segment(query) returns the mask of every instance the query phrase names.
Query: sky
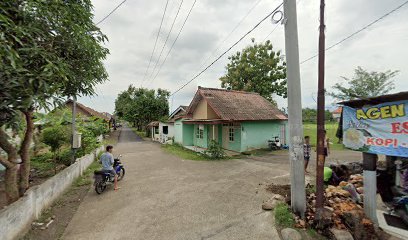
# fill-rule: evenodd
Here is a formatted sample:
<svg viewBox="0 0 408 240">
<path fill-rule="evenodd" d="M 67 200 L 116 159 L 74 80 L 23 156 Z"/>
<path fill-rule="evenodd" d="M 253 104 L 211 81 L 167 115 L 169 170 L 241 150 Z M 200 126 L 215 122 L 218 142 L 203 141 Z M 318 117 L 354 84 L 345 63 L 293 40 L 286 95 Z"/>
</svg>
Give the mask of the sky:
<svg viewBox="0 0 408 240">
<path fill-rule="evenodd" d="M 170 0 L 149 69 L 144 80 L 165 6 L 166 0 L 143 1 L 139 0 L 128 0 L 98 26 L 109 39 L 105 46 L 110 49 L 110 54 L 104 62 L 109 76 L 109 81 L 97 86 L 97 96 L 78 98 L 80 102 L 99 111 L 114 112 L 114 102 L 118 94 L 132 84 L 137 87 L 145 87 L 154 89 L 163 88 L 173 92 L 199 72 L 246 33 L 263 18 L 280 4 L 281 0 L 197 0 L 185 25 L 178 39 L 155 80 L 153 79 L 179 31 L 194 0 L 184 0 L 166 45 L 164 45 L 181 0 Z M 356 67 L 360 66 L 370 71 L 400 70 L 399 74 L 394 78 L 396 87 L 392 92 L 408 91 L 408 79 L 408 8 L 408 4 L 355 36 L 326 52 L 325 87 L 329 92 L 334 84 L 343 81 L 341 76 L 352 77 Z M 326 29 L 326 46 L 330 46 L 363 27 L 400 5 L 407 0 L 393 0 L 389 1 L 375 0 L 341 0 L 337 1 L 326 1 L 325 15 Z M 169 100 L 171 111 L 182 105 L 188 105 L 199 86 L 220 88 L 219 78 L 225 74 L 229 56 L 251 44 L 251 38 L 255 38 L 256 42 L 261 42 L 269 35 L 268 39 L 272 42 L 274 50 L 285 53 L 284 34 L 284 25 L 273 23 L 268 19 L 257 28 L 215 64 Z M 299 47 L 300 62 L 316 54 L 318 48 L 319 0 L 297 0 L 297 11 Z M 316 58 L 300 65 L 301 77 L 302 107 L 316 107 L 318 67 Z M 92 0 L 94 7 L 94 22 L 98 22 L 123 0 Z M 276 97 L 280 108 L 287 106 L 287 99 Z M 335 108 L 334 100 L 326 97 L 326 108 Z M 163 47 L 163 53 L 154 73 L 152 73 Z M 237 25 L 236 30 L 230 34 Z"/>
</svg>

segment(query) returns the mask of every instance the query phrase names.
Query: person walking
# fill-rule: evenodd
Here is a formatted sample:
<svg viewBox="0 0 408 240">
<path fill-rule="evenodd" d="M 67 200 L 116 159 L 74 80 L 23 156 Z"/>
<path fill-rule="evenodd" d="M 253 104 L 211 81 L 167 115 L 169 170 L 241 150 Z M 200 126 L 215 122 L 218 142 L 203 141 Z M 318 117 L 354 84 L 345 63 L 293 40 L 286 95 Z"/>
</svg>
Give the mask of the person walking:
<svg viewBox="0 0 408 240">
<path fill-rule="evenodd" d="M 307 170 L 307 169 L 311 155 L 311 151 L 310 138 L 309 136 L 305 136 L 304 141 L 304 162 L 304 167 L 305 173 L 310 173 Z"/>
</svg>

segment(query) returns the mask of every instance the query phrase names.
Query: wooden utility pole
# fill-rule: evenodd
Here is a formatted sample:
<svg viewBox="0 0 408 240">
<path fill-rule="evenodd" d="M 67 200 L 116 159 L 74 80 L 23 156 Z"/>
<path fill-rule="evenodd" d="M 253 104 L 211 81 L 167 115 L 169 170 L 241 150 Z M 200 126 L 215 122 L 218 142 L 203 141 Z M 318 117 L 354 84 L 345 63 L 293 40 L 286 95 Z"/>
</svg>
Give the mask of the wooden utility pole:
<svg viewBox="0 0 408 240">
<path fill-rule="evenodd" d="M 324 152 L 325 132 L 325 89 L 324 85 L 325 63 L 325 34 L 324 13 L 325 1 L 321 0 L 320 5 L 320 24 L 319 43 L 318 66 L 318 86 L 317 109 L 317 156 L 316 179 L 316 219 L 319 220 L 321 216 L 323 208 L 324 198 L 323 191 L 324 193 L 324 181 L 323 177 L 324 173 L 325 153 Z"/>
<path fill-rule="evenodd" d="M 297 23 L 296 0 L 284 0 L 285 45 L 287 69 L 288 99 L 289 139 L 289 158 L 291 169 L 291 204 L 292 210 L 303 218 L 305 214 L 306 206 L 305 179 L 304 165 L 302 112 L 301 93 L 300 71 L 299 60 L 298 38 Z"/>
</svg>

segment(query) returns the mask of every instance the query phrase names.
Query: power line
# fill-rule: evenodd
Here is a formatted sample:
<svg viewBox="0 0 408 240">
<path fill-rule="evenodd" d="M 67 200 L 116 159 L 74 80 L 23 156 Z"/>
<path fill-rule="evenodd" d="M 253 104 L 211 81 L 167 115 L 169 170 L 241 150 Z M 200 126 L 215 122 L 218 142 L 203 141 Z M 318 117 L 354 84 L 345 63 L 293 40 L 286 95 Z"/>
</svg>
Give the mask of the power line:
<svg viewBox="0 0 408 240">
<path fill-rule="evenodd" d="M 205 68 L 202 70 L 191 79 L 175 91 L 169 96 L 172 96 L 181 90 L 186 86 L 193 81 L 208 69 L 215 63 L 220 59 L 234 47 L 240 42 L 248 35 L 254 30 L 263 22 L 267 19 L 283 5 L 283 3 L 282 3 L 277 7 L 270 13 L 260 21 L 251 29 L 245 34 L 237 41 L 224 52 L 218 57 L 210 64 Z"/>
<path fill-rule="evenodd" d="M 262 0 L 258 0 L 250 9 L 245 15 L 237 24 L 220 43 L 215 49 L 213 52 L 208 55 L 202 63 L 201 66 L 203 66 L 211 57 L 215 55 L 220 48 L 221 48 L 228 38 L 229 38 L 248 16 L 253 10 Z"/>
<path fill-rule="evenodd" d="M 158 71 L 155 76 L 151 82 L 152 83 L 156 78 L 160 72 L 170 53 L 178 39 L 189 17 L 194 7 L 197 0 L 194 0 L 194 1 L 183 23 L 175 39 L 172 44 L 163 61 L 160 66 Z"/>
<path fill-rule="evenodd" d="M 160 27 L 159 25 L 159 30 L 157 34 L 153 50 L 150 57 L 149 63 L 144 75 L 143 79 L 141 83 L 141 87 L 143 83 L 144 82 L 146 77 L 151 64 L 152 58 L 155 51 L 155 50 L 160 33 L 162 26 L 165 15 L 167 8 L 169 0 L 167 0 L 166 3 L 163 14 L 161 20 Z"/>
<path fill-rule="evenodd" d="M 170 35 L 173 29 L 175 23 L 178 16 L 184 0 L 181 0 L 180 4 L 177 11 L 176 15 L 173 21 L 170 29 L 168 33 L 165 41 L 163 46 L 161 50 L 158 58 L 153 69 L 151 74 L 149 78 L 151 78 L 153 75 L 156 69 L 162 55 L 164 49 L 166 45 Z"/>
<path fill-rule="evenodd" d="M 124 0 L 114 8 L 111 12 L 98 22 L 95 24 L 97 25 L 101 24 L 103 22 L 112 14 L 123 4 L 128 0 Z"/>
<path fill-rule="evenodd" d="M 367 25 L 355 32 L 342 39 L 341 40 L 326 48 L 325 51 L 327 51 L 342 43 L 356 35 L 361 32 L 365 30 L 383 19 L 401 8 L 408 3 L 408 0 L 397 7 L 383 15 Z M 317 54 L 314 55 L 306 59 L 299 63 L 301 64 L 305 63 L 317 57 L 319 55 Z"/>
</svg>

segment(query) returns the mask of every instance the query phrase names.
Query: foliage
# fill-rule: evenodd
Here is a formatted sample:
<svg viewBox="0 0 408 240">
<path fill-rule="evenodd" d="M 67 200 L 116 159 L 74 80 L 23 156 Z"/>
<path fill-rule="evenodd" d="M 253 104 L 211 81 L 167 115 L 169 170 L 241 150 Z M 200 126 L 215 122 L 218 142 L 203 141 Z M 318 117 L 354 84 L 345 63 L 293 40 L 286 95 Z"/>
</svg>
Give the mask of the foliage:
<svg viewBox="0 0 408 240">
<path fill-rule="evenodd" d="M 317 122 L 317 109 L 308 108 L 304 108 L 303 110 L 302 108 L 302 116 L 303 122 L 313 122 L 313 123 Z M 325 110 L 325 121 L 333 121 L 333 117 L 330 111 L 329 110 Z"/>
<path fill-rule="evenodd" d="M 392 78 L 397 75 L 398 71 L 394 71 L 388 70 L 384 72 L 376 72 L 374 71 L 370 72 L 366 70 L 359 66 L 354 71 L 354 75 L 351 79 L 344 77 L 340 77 L 346 82 L 346 86 L 341 83 L 336 83 L 333 87 L 334 92 L 328 94 L 338 100 L 344 101 L 349 100 L 363 98 L 374 97 L 386 94 L 395 88 Z"/>
<path fill-rule="evenodd" d="M 70 135 L 68 131 L 67 126 L 57 125 L 56 126 L 45 128 L 42 133 L 42 142 L 46 144 L 51 147 L 51 152 L 55 153 L 60 150 L 60 149 L 64 144 L 69 143 L 70 139 Z"/>
<path fill-rule="evenodd" d="M 120 93 L 115 101 L 115 111 L 118 116 L 129 122 L 133 123 L 134 126 L 137 126 L 138 130 L 142 130 L 144 126 L 153 121 L 161 119 L 163 116 L 167 116 L 169 111 L 168 100 L 170 94 L 167 90 L 159 89 L 156 91 L 143 88 L 135 88 L 134 86 L 130 85 L 127 90 Z"/>
<path fill-rule="evenodd" d="M 344 150 L 344 148 L 342 144 L 335 140 L 337 139 L 336 134 L 338 126 L 338 122 L 326 122 L 325 124 L 325 128 L 327 132 L 327 136 L 332 144 L 330 144 L 330 149 L 333 150 Z M 316 147 L 317 143 L 317 127 L 316 123 L 305 123 L 303 124 L 304 130 L 304 135 L 306 136 L 310 136 L 310 144 L 314 147 Z"/>
<path fill-rule="evenodd" d="M 92 175 L 94 171 L 100 169 L 100 163 L 99 165 L 97 161 L 93 161 L 90 166 L 85 170 L 82 176 L 78 177 L 74 183 L 74 186 L 78 187 L 82 186 L 89 185 L 92 183 L 92 179 L 90 177 L 91 173 Z"/>
<path fill-rule="evenodd" d="M 274 210 L 275 220 L 277 225 L 283 228 L 292 227 L 294 226 L 295 222 L 294 218 L 289 206 L 285 203 L 278 203 Z"/>
<path fill-rule="evenodd" d="M 54 167 L 54 164 L 52 160 L 53 158 L 53 154 L 50 152 L 49 152 L 33 157 L 31 159 L 32 168 L 37 170 L 39 171 L 39 175 L 40 177 L 44 177 L 49 176 L 51 171 Z"/>
<path fill-rule="evenodd" d="M 228 58 L 231 62 L 226 65 L 227 74 L 220 78 L 222 88 L 230 88 L 233 90 L 240 90 L 252 92 L 256 92 L 270 101 L 274 103 L 272 96 L 272 94 L 277 94 L 275 95 L 286 97 L 287 93 L 286 80 L 286 63 L 281 58 L 281 52 L 279 51 L 275 52 L 271 43 L 269 40 L 264 43 L 256 44 L 254 39 L 252 39 L 253 45 L 247 47 Z"/>
<path fill-rule="evenodd" d="M 196 160 L 200 161 L 207 160 L 209 159 L 205 156 L 191 150 L 184 148 L 182 145 L 178 144 L 165 144 L 161 147 L 167 152 L 177 156 L 183 159 L 192 160 Z"/>
<path fill-rule="evenodd" d="M 222 159 L 226 156 L 224 151 L 222 148 L 216 141 L 212 140 L 211 140 L 206 151 L 203 153 L 209 157 L 207 158 L 218 160 L 218 159 Z"/>
<path fill-rule="evenodd" d="M 26 122 L 23 140 L 19 149 L 11 143 L 5 132 L 0 128 L 0 146 L 7 154 L 7 159 L 0 156 L 0 161 L 6 168 L 6 192 L 9 203 L 18 199 L 18 193 L 21 197 L 29 186 L 30 160 L 29 153 L 33 132 L 33 113 L 36 108 L 46 108 L 59 103 L 66 97 L 77 95 L 92 95 L 96 84 L 104 82 L 108 77 L 102 61 L 109 52 L 102 44 L 107 40 L 105 36 L 93 22 L 92 5 L 90 0 L 56 0 L 52 1 L 20 0 L 18 1 L 0 1 L 0 8 L 0 90 L 0 126 L 13 123 L 16 115 L 23 114 Z M 16 160 L 19 154 L 21 159 L 20 170 L 17 174 Z"/>
<path fill-rule="evenodd" d="M 57 159 L 57 163 L 63 164 L 63 165 L 67 166 L 71 165 L 72 161 L 72 154 L 73 154 L 71 149 L 69 148 L 62 150 L 59 154 L 59 155 Z"/>
</svg>

